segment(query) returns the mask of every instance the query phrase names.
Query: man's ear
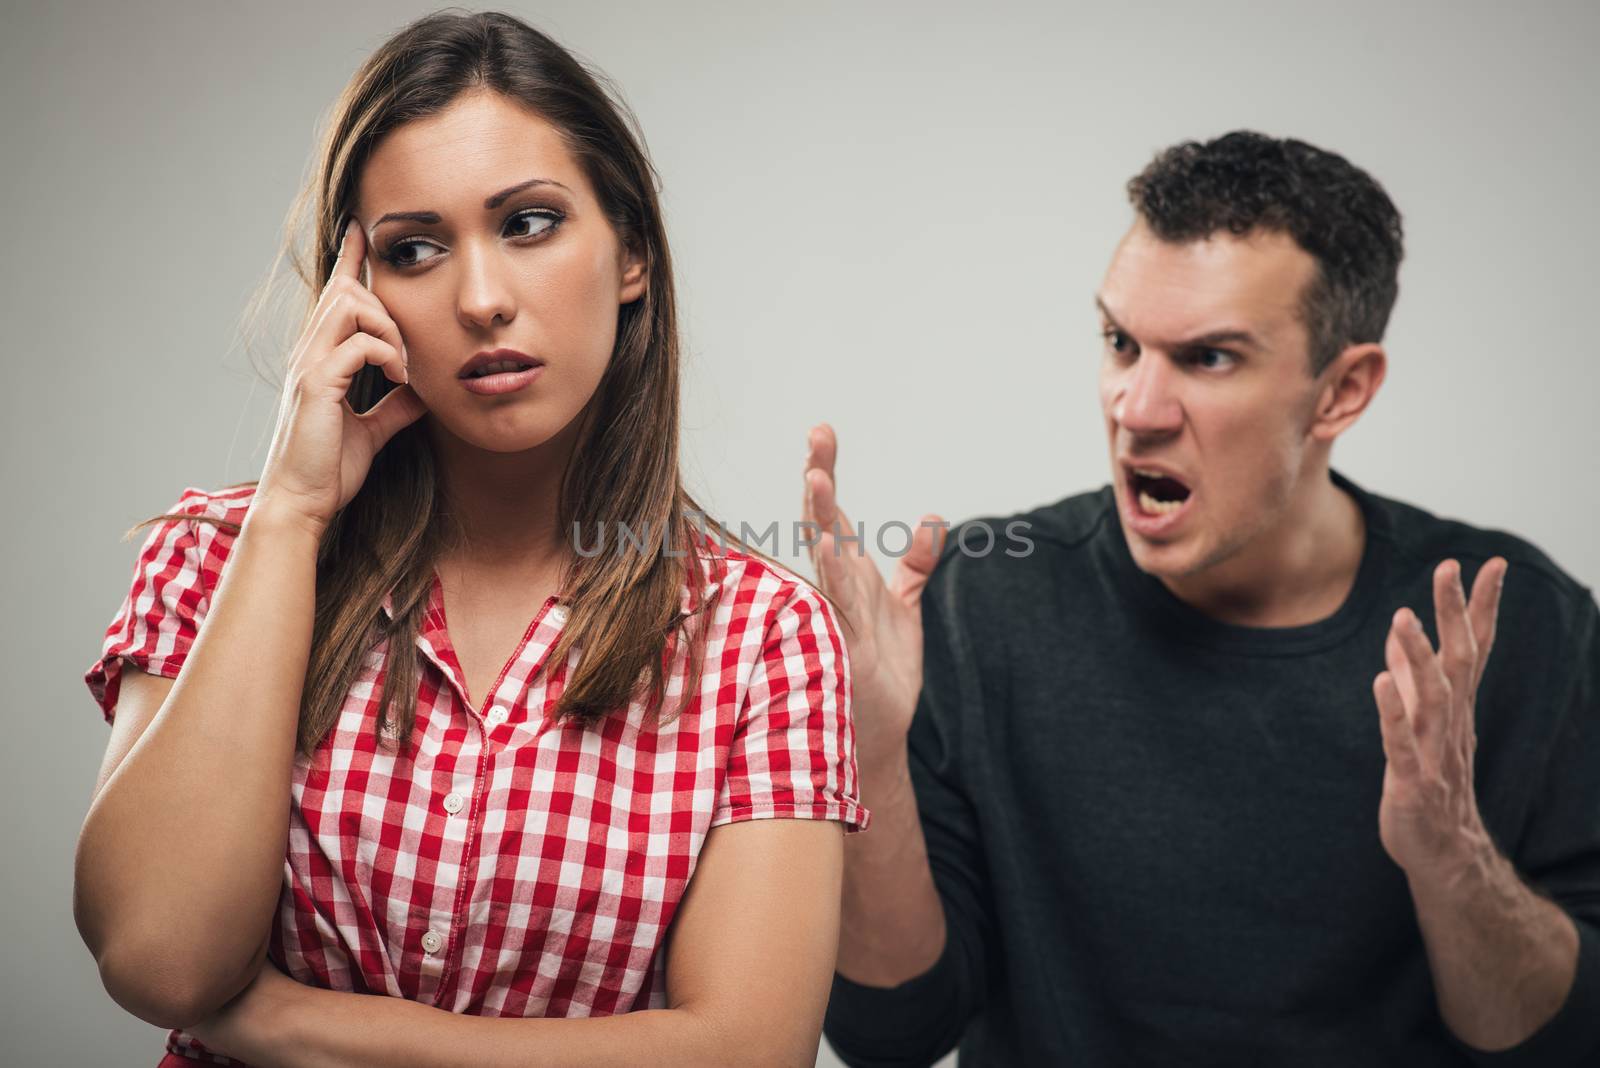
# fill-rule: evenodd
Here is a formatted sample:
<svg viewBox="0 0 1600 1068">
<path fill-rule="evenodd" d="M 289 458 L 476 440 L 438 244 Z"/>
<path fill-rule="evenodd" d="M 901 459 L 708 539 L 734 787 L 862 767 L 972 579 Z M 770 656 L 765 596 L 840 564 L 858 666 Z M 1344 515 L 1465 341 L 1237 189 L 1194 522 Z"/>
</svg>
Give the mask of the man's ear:
<svg viewBox="0 0 1600 1068">
<path fill-rule="evenodd" d="M 624 242 L 622 247 L 619 304 L 627 304 L 639 299 L 643 296 L 648 285 L 648 273 L 643 252 L 638 246 L 638 242 Z"/>
<path fill-rule="evenodd" d="M 1361 343 L 1345 348 L 1325 370 L 1310 431 L 1313 438 L 1330 443 L 1356 421 L 1376 395 L 1386 376 L 1387 358 L 1383 347 L 1377 343 Z"/>
</svg>

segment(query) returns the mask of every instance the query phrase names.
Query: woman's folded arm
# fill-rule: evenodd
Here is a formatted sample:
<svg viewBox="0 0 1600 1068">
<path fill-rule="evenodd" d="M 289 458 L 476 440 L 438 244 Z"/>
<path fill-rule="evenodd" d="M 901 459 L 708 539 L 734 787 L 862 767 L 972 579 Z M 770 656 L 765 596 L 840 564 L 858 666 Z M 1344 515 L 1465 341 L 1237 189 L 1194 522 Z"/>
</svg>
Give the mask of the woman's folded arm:
<svg viewBox="0 0 1600 1068">
<path fill-rule="evenodd" d="M 710 831 L 666 942 L 667 1007 L 601 1017 L 533 1019 L 458 1014 L 398 998 L 337 992 L 303 986 L 267 967 L 255 983 L 220 1013 L 191 1030 L 208 1046 L 260 1068 L 332 1068 L 336 1066 L 525 1066 L 533 1058 L 547 1065 L 814 1065 L 836 952 L 844 835 L 836 822 L 804 819 L 753 819 L 715 827 Z"/>
</svg>

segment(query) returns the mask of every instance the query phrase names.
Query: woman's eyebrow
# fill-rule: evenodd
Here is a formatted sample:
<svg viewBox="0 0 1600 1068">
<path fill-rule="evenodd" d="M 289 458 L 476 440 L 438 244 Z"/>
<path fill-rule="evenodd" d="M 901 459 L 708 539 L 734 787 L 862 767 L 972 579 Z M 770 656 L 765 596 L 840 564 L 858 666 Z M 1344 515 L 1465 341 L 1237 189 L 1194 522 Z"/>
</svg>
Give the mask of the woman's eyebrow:
<svg viewBox="0 0 1600 1068">
<path fill-rule="evenodd" d="M 540 185 L 551 185 L 572 192 L 567 186 L 555 180 L 536 177 L 509 187 L 487 198 L 484 203 L 485 210 L 494 210 L 509 197 L 525 189 Z M 372 224 L 373 230 L 388 221 L 411 221 L 426 224 L 437 224 L 440 220 L 438 213 L 430 211 L 387 212 Z"/>
<path fill-rule="evenodd" d="M 536 177 L 507 188 L 485 200 L 484 205 L 486 210 L 492 210 L 496 208 L 507 198 L 524 189 L 539 185 L 553 185 L 571 192 L 565 185 L 554 180 Z"/>
</svg>

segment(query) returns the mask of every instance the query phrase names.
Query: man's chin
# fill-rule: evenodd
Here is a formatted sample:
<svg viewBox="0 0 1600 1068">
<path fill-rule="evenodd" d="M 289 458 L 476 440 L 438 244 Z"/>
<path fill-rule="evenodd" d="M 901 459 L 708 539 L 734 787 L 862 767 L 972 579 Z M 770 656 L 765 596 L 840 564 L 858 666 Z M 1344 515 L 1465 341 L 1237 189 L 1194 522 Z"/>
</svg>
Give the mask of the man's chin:
<svg viewBox="0 0 1600 1068">
<path fill-rule="evenodd" d="M 1202 557 L 1192 537 L 1183 537 L 1162 541 L 1151 540 L 1125 530 L 1125 539 L 1131 556 L 1135 564 L 1140 570 L 1157 578 L 1167 580 L 1178 580 L 1193 574 L 1203 566 Z"/>
</svg>

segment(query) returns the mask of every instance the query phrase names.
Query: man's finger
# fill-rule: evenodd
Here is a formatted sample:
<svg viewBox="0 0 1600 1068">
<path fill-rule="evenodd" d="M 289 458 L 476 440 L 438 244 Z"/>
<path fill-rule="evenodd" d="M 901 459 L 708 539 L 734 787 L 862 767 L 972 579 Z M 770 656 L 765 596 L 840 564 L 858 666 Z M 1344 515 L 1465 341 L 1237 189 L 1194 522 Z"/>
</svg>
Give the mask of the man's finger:
<svg viewBox="0 0 1600 1068">
<path fill-rule="evenodd" d="M 1389 671 L 1384 671 L 1374 679 L 1374 693 L 1378 707 L 1383 748 L 1391 770 L 1401 778 L 1412 781 L 1420 777 L 1422 766 L 1419 744 L 1395 679 Z"/>
<path fill-rule="evenodd" d="M 1472 681 L 1472 695 L 1474 698 L 1496 635 L 1498 614 L 1504 582 L 1509 564 L 1503 557 L 1494 557 L 1481 566 L 1474 578 L 1467 614 L 1474 637 L 1477 656 Z"/>
<path fill-rule="evenodd" d="M 842 532 L 850 523 L 837 503 L 832 478 L 819 468 L 812 468 L 806 472 L 806 482 L 810 504 L 811 519 L 825 530 L 834 531 L 836 523 Z"/>
<path fill-rule="evenodd" d="M 844 571 L 864 565 L 876 572 L 876 566 L 866 555 L 864 545 L 858 538 L 863 533 L 854 528 L 834 497 L 832 482 L 820 468 L 811 468 L 806 474 L 809 521 L 817 525 L 811 535 L 817 539 L 809 546 L 811 559 L 820 581 L 823 577 L 824 562 Z M 824 587 L 831 597 L 834 592 Z M 845 559 L 847 554 L 854 559 Z"/>
<path fill-rule="evenodd" d="M 1385 646 L 1385 659 L 1387 670 L 1396 683 L 1396 689 L 1408 714 L 1409 725 L 1419 750 L 1437 757 L 1442 746 L 1441 738 L 1445 724 L 1421 686 L 1422 670 L 1409 651 L 1404 634 L 1415 615 L 1407 609 L 1401 609 L 1393 618 Z"/>
<path fill-rule="evenodd" d="M 1406 707 L 1414 709 L 1419 701 L 1417 689 L 1410 664 L 1399 636 L 1399 624 L 1393 621 L 1386 637 L 1384 653 L 1386 667 L 1392 673 Z"/>
<path fill-rule="evenodd" d="M 831 485 L 834 475 L 834 458 L 836 454 L 836 444 L 833 439 L 831 429 L 824 423 L 808 431 L 806 463 L 803 474 L 802 515 L 803 520 L 821 523 L 815 513 L 815 504 L 811 487 L 813 471 L 818 471 Z"/>
<path fill-rule="evenodd" d="M 937 563 L 943 548 L 947 525 L 937 514 L 926 514 L 919 519 L 908 550 L 898 561 L 890 586 L 893 593 L 903 601 L 919 597 Z"/>
<path fill-rule="evenodd" d="M 1448 681 L 1443 672 L 1440 662 L 1419 618 L 1408 608 L 1402 608 L 1395 618 L 1396 632 L 1416 685 L 1419 702 L 1424 705 L 1434 705 L 1446 699 Z"/>
<path fill-rule="evenodd" d="M 1444 671 L 1460 699 L 1469 697 L 1476 659 L 1475 640 L 1467 616 L 1467 603 L 1462 585 L 1459 562 L 1447 559 L 1434 570 L 1433 583 L 1436 616 L 1440 639 L 1440 652 Z"/>
<path fill-rule="evenodd" d="M 837 439 L 833 429 L 828 423 L 821 423 L 811 429 L 808 435 L 809 452 L 807 468 L 821 468 L 831 480 L 835 478 L 835 467 L 837 452 Z"/>
<path fill-rule="evenodd" d="M 1456 747 L 1453 724 L 1449 717 L 1450 684 L 1418 617 L 1407 607 L 1396 614 L 1395 630 L 1416 688 L 1417 703 L 1409 709 L 1414 732 L 1429 739 L 1427 751 L 1438 759 L 1441 767 L 1445 766 L 1454 758 Z"/>
<path fill-rule="evenodd" d="M 824 533 L 813 550 L 813 562 L 820 589 L 831 599 L 844 618 L 846 642 L 853 640 L 858 612 L 857 603 L 859 599 L 851 578 L 850 570 L 838 549 L 837 544 L 831 534 Z"/>
</svg>

